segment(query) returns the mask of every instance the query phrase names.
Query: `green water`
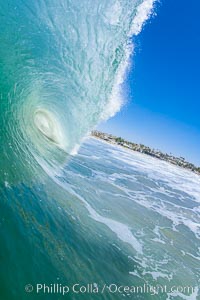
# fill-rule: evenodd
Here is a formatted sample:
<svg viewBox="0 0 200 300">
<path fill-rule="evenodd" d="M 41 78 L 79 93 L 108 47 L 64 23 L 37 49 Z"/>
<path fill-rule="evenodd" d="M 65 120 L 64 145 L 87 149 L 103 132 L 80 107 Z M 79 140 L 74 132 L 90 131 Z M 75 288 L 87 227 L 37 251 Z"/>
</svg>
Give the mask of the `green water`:
<svg viewBox="0 0 200 300">
<path fill-rule="evenodd" d="M 124 102 L 121 88 L 134 46 L 131 37 L 139 33 L 152 8 L 154 0 L 112 0 L 108 1 L 45 0 L 31 1 L 17 0 L 0 1 L 0 159 L 0 300 L 45 299 L 164 299 L 198 299 L 200 247 L 199 240 L 199 206 L 200 184 L 199 177 L 192 173 L 169 166 L 164 163 L 132 153 L 92 140 L 87 141 L 79 148 L 85 136 L 101 121 L 113 116 L 120 108 Z M 192 291 L 177 290 L 172 292 L 171 286 L 181 287 L 192 286 Z M 147 290 L 147 286 L 156 288 L 157 285 L 166 286 L 166 291 Z M 136 293 L 134 287 L 144 287 Z M 61 293 L 64 286 L 66 294 Z"/>
<path fill-rule="evenodd" d="M 197 221 L 199 217 L 198 209 L 199 203 L 193 194 L 199 192 L 199 178 L 192 173 L 174 168 L 170 170 L 168 166 L 159 162 L 118 149 L 111 146 L 90 140 L 81 149 L 79 154 L 69 160 L 65 168 L 52 179 L 48 178 L 45 173 L 30 183 L 22 183 L 15 185 L 7 183 L 1 187 L 1 220 L 0 224 L 1 242 L 1 262 L 0 283 L 1 299 L 120 299 L 124 298 L 137 299 L 178 299 L 198 299 L 199 261 L 199 234 Z M 158 285 L 167 286 L 168 295 L 164 292 L 153 295 L 153 292 L 124 293 L 114 292 L 115 286 L 137 287 L 147 285 L 155 289 Z M 37 291 L 37 283 L 50 287 L 57 284 L 62 287 L 67 285 L 71 290 L 63 296 L 61 292 L 48 293 L 47 287 L 45 294 L 43 289 Z M 98 286 L 98 293 L 90 292 L 76 293 L 72 290 L 75 283 L 83 287 L 93 283 L 93 289 Z M 174 286 L 191 286 L 194 290 L 184 293 L 169 293 L 169 289 Z M 33 285 L 33 291 L 28 293 L 24 290 L 27 284 Z M 188 187 L 187 191 L 182 190 L 181 183 Z M 193 187 L 193 193 L 190 193 L 189 186 Z M 171 177 L 175 173 L 176 182 Z M 102 294 L 103 285 L 107 286 Z"/>
</svg>

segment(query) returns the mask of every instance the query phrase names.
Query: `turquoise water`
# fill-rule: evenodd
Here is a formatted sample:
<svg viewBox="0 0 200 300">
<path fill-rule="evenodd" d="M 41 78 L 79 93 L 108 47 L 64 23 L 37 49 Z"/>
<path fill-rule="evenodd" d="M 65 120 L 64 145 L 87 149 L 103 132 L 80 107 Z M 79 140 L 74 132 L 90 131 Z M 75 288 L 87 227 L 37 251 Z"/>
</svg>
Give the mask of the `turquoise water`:
<svg viewBox="0 0 200 300">
<path fill-rule="evenodd" d="M 1 187 L 1 212 L 0 225 L 1 247 L 1 268 L 0 275 L 1 299 L 121 299 L 125 298 L 136 299 L 198 299 L 200 246 L 199 207 L 200 181 L 199 176 L 161 161 L 136 153 L 126 151 L 120 148 L 91 139 L 82 145 L 78 155 L 70 158 L 66 167 L 52 177 L 47 177 L 45 172 L 39 179 L 35 178 L 33 182 L 13 184 L 6 182 Z M 37 291 L 37 284 L 44 284 L 50 286 L 54 284 L 61 284 L 72 288 L 74 284 L 84 285 L 93 284 L 101 290 L 104 285 L 111 287 L 112 294 L 107 287 L 104 293 L 75 293 L 71 290 L 63 296 L 58 292 L 44 294 L 43 290 Z M 120 286 L 152 286 L 158 294 L 151 292 L 125 293 L 115 292 L 113 284 Z M 177 293 L 169 291 L 173 286 L 190 287 L 194 289 L 183 292 L 179 289 Z M 27 293 L 24 289 L 27 284 L 31 284 L 34 288 L 33 292 Z M 167 286 L 167 291 L 159 292 L 157 285 Z"/>
<path fill-rule="evenodd" d="M 139 33 L 152 8 L 154 0 L 116 0 L 104 1 L 40 0 L 36 1 L 10 0 L 6 1 L 0 0 L 0 142 L 0 266 L 0 300 L 45 299 L 124 299 L 198 299 L 200 249 L 199 238 L 199 209 L 200 181 L 198 176 L 187 171 L 173 167 L 165 163 L 91 139 L 86 141 L 84 137 L 102 120 L 107 119 L 118 111 L 124 102 L 121 87 L 134 46 L 131 42 L 131 37 Z M 159 292 L 157 284 L 167 288 Z M 172 286 L 178 286 L 180 290 L 171 290 Z M 193 289 L 188 291 L 182 289 L 189 286 Z M 135 291 L 138 286 L 143 288 Z"/>
<path fill-rule="evenodd" d="M 62 0 L 43 0 L 33 1 L 13 0 L 5 1 L 1 0 L 0 31 L 0 71 L 1 119 L 0 123 L 1 137 L 1 153 L 7 152 L 2 159 L 0 168 L 1 174 L 5 174 L 12 180 L 19 180 L 23 172 L 31 173 L 35 171 L 37 175 L 36 162 L 40 164 L 56 167 L 66 159 L 66 153 L 75 153 L 83 138 L 99 122 L 115 114 L 122 104 L 119 88 L 128 64 L 128 58 L 133 48 L 130 40 L 131 36 L 138 33 L 151 8 L 153 1 L 132 0 L 122 1 L 117 0 L 101 1 L 84 0 L 80 1 Z M 25 168 L 22 162 L 29 164 L 29 168 Z"/>
</svg>

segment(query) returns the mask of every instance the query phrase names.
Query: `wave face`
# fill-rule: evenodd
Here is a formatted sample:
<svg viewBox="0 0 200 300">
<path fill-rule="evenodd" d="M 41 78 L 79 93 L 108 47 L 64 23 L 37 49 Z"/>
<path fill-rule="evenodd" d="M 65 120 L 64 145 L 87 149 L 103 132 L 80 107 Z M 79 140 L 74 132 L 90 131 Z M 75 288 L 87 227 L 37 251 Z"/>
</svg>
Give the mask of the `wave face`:
<svg viewBox="0 0 200 300">
<path fill-rule="evenodd" d="M 83 165 L 87 162 L 76 162 L 77 156 L 71 156 L 76 150 L 85 136 L 102 120 L 114 115 L 123 103 L 120 93 L 120 88 L 128 63 L 129 56 L 133 47 L 130 41 L 131 36 L 139 33 L 152 8 L 153 0 L 0 0 L 0 155 L 0 299 L 6 300 L 47 299 L 62 299 L 61 295 L 28 293 L 24 289 L 25 285 L 41 283 L 49 284 L 56 283 L 68 284 L 98 282 L 102 285 L 103 281 L 131 283 L 128 272 L 129 268 L 129 260 L 126 254 L 119 251 L 114 229 L 121 239 L 123 234 L 115 228 L 119 225 L 128 235 L 123 241 L 131 240 L 131 247 L 136 243 L 136 248 L 140 250 L 141 246 L 130 232 L 127 226 L 113 220 L 105 227 L 106 218 L 101 215 L 96 208 L 86 203 L 94 192 L 91 188 L 85 201 L 70 185 L 70 178 L 76 181 L 77 188 L 89 189 L 87 183 L 78 179 L 88 177 L 92 171 Z M 85 293 L 81 299 L 121 299 L 121 295 L 103 295 L 99 298 Z M 66 299 L 78 299 L 77 295 L 69 294 Z M 96 190 L 101 196 L 101 191 L 96 186 Z M 92 153 L 98 150 L 94 146 Z"/>
<path fill-rule="evenodd" d="M 63 160 L 67 153 L 73 153 L 80 143 L 82 139 L 98 122 L 115 114 L 120 108 L 123 102 L 119 94 L 118 87 L 122 82 L 131 49 L 130 38 L 133 34 L 138 34 L 152 7 L 154 0 L 109 0 L 94 1 L 90 0 L 75 1 L 65 0 L 46 0 L 30 1 L 17 0 L 5 1 L 1 0 L 0 44 L 1 42 L 0 57 L 1 61 L 0 66 L 1 123 L 1 153 L 5 154 L 1 167 L 1 171 L 12 170 L 13 176 L 16 176 L 16 169 L 20 168 L 19 161 L 30 165 L 29 169 L 34 167 L 33 157 L 39 162 L 44 161 L 54 165 Z"/>
</svg>

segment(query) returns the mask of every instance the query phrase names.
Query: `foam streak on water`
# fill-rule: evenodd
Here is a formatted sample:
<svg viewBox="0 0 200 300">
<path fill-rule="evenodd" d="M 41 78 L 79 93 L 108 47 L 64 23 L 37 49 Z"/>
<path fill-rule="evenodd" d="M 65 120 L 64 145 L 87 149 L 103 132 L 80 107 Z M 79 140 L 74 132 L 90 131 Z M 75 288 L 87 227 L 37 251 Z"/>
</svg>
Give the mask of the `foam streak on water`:
<svg viewBox="0 0 200 300">
<path fill-rule="evenodd" d="M 194 290 L 189 293 L 178 291 L 174 293 L 159 294 L 157 299 L 198 299 L 199 292 L 198 290 L 200 250 L 200 216 L 199 211 L 200 177 L 191 172 L 151 157 L 92 139 L 90 139 L 81 148 L 78 155 L 74 157 L 68 166 L 54 176 L 54 181 L 60 188 L 74 196 L 86 208 L 86 213 L 94 222 L 97 235 L 99 223 L 109 236 L 109 240 L 123 252 L 138 265 L 129 269 L 129 273 L 133 278 L 133 282 L 142 281 L 149 282 L 153 285 L 161 284 L 169 287 L 178 285 L 185 286 L 192 286 Z M 148 299 L 147 294 L 140 299 Z"/>
<path fill-rule="evenodd" d="M 200 205 L 199 201 L 200 189 L 200 178 L 193 173 L 145 155 L 133 152 L 92 139 L 83 144 L 76 156 L 72 156 L 64 168 L 51 170 L 47 165 L 40 162 L 45 172 L 43 179 L 36 177 L 32 183 L 15 185 L 7 180 L 1 188 L 0 237 L 2 242 L 0 256 L 2 267 L 0 273 L 0 290 L 4 300 L 17 299 L 27 300 L 27 295 L 24 292 L 24 286 L 27 282 L 63 283 L 71 285 L 75 282 L 86 284 L 94 281 L 101 287 L 104 283 L 111 284 L 116 281 L 125 286 L 142 286 L 146 284 L 153 286 L 161 285 L 169 288 L 166 292 L 153 295 L 146 293 L 137 295 L 140 300 L 151 300 L 153 296 L 155 300 L 188 299 L 198 300 L 200 294 L 198 289 L 200 273 L 199 265 L 200 257 Z M 100 299 L 105 300 L 122 300 L 122 295 L 105 293 L 101 297 L 87 294 L 81 295 L 81 299 L 86 300 Z M 175 286 L 193 287 L 189 292 L 181 290 L 171 293 L 170 288 Z M 125 294 L 124 298 L 131 299 L 137 296 Z M 13 269 L 18 274 L 17 278 L 13 278 Z M 68 299 L 77 299 L 71 293 Z M 48 295 L 48 299 L 54 299 L 53 295 Z M 34 294 L 28 296 L 34 300 Z M 8 286 L 13 286 L 11 291 Z"/>
</svg>

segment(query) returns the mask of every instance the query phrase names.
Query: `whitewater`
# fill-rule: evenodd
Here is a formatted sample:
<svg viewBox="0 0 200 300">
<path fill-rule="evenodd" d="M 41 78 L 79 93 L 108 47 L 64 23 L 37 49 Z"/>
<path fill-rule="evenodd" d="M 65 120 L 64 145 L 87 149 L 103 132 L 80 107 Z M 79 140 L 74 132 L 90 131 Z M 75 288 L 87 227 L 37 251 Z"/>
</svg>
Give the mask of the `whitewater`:
<svg viewBox="0 0 200 300">
<path fill-rule="evenodd" d="M 100 142 L 94 139 L 87 139 L 89 134 L 102 120 L 106 120 L 120 110 L 126 100 L 123 94 L 123 84 L 134 48 L 133 37 L 139 34 L 143 26 L 153 12 L 154 0 L 78 0 L 12 0 L 6 1 L 0 0 L 0 141 L 0 264 L 0 300 L 47 299 L 62 299 L 63 295 L 36 293 L 37 284 L 55 285 L 59 284 L 72 286 L 76 284 L 101 286 L 114 284 L 128 286 L 149 284 L 154 285 L 167 285 L 168 291 L 161 293 L 140 293 L 136 295 L 105 292 L 101 294 L 78 294 L 70 293 L 65 296 L 69 299 L 120 299 L 125 298 L 136 299 L 198 299 L 199 295 L 200 223 L 199 189 L 200 181 L 197 175 L 151 158 Z M 189 292 L 178 289 L 175 293 L 169 289 L 172 285 L 193 287 Z"/>
</svg>

